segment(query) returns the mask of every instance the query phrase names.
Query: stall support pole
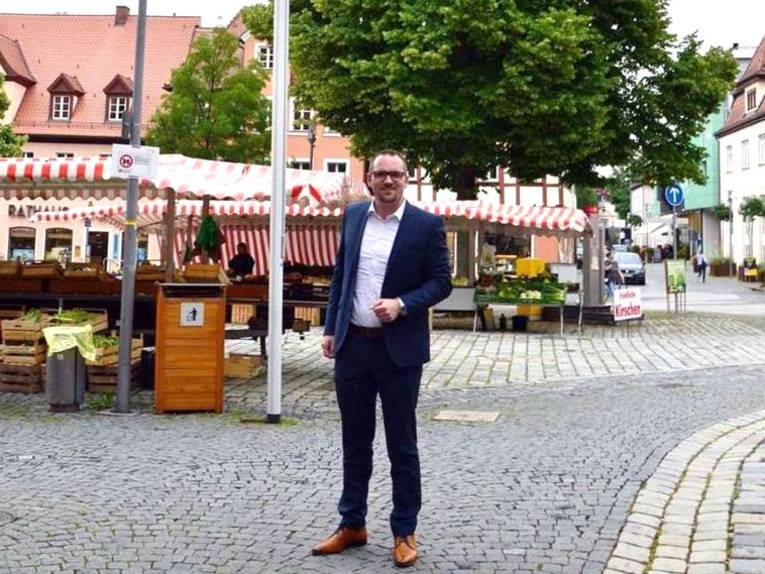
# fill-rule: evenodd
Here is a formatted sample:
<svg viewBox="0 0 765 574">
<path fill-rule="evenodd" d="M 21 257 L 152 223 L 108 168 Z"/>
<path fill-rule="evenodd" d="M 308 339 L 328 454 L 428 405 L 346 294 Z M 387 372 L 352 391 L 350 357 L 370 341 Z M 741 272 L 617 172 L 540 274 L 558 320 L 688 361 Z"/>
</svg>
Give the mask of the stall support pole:
<svg viewBox="0 0 765 574">
<path fill-rule="evenodd" d="M 210 205 L 210 195 L 204 195 L 203 198 L 201 217 L 202 220 L 209 215 Z M 206 264 L 209 263 L 209 255 L 207 251 L 203 249 L 201 255 L 201 262 Z"/>
<path fill-rule="evenodd" d="M 173 281 L 174 273 L 175 237 L 176 197 L 175 191 L 171 189 L 166 189 L 166 196 L 167 206 L 165 228 L 165 240 L 163 257 L 166 270 L 165 277 L 165 281 L 169 283 Z"/>
<path fill-rule="evenodd" d="M 116 411 L 120 413 L 129 413 L 130 387 L 132 374 L 131 348 L 133 325 L 137 240 L 136 227 L 138 200 L 138 177 L 130 177 L 128 183 L 127 208 L 125 226 L 123 253 L 123 268 L 119 338 L 119 354 Z M 131 116 L 130 143 L 133 148 L 141 147 L 141 126 L 143 91 L 143 78 L 146 26 L 147 0 L 139 0 L 139 10 L 136 43 L 134 90 L 132 102 L 133 108 Z"/>
<path fill-rule="evenodd" d="M 275 0 L 274 5 L 274 86 L 272 116 L 272 200 L 270 218 L 270 238 L 268 330 L 269 355 L 268 360 L 267 423 L 279 423 L 281 418 L 282 370 L 283 284 L 283 272 L 285 217 L 286 139 L 286 121 L 288 44 L 289 32 L 289 0 Z"/>
<path fill-rule="evenodd" d="M 468 256 L 467 260 L 468 276 L 472 283 L 472 279 L 475 275 L 476 261 L 476 240 L 477 226 L 472 222 L 468 222 Z"/>
</svg>

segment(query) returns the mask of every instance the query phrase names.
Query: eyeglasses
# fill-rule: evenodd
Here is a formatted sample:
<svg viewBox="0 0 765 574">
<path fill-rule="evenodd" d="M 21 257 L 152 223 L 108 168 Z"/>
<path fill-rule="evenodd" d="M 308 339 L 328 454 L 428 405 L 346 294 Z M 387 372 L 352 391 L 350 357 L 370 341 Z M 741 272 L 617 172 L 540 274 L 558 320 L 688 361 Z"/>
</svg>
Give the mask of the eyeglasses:
<svg viewBox="0 0 765 574">
<path fill-rule="evenodd" d="M 377 180 L 383 181 L 389 177 L 394 181 L 402 180 L 406 175 L 406 173 L 402 171 L 372 171 L 370 173 L 373 178 Z"/>
</svg>

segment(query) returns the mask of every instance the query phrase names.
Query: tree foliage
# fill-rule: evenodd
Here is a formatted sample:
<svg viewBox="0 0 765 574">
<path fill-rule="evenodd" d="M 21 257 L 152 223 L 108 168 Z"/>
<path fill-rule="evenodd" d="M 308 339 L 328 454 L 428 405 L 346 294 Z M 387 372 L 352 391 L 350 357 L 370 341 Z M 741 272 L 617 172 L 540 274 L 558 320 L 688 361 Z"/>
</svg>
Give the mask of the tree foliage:
<svg viewBox="0 0 765 574">
<path fill-rule="evenodd" d="M 701 161 L 704 151 L 691 142 L 732 85 L 736 70 L 735 60 L 717 47 L 704 54 L 693 36 L 678 42 L 668 31 L 666 0 L 385 0 L 292 0 L 291 63 L 295 72 L 294 93 L 304 104 L 317 110 L 322 121 L 351 138 L 352 151 L 362 158 L 383 147 L 396 147 L 429 171 L 436 187 L 456 189 L 463 198 L 474 190 L 476 176 L 504 164 L 513 175 L 528 181 L 549 174 L 561 176 L 566 183 L 594 185 L 602 182 L 594 167 L 632 165 L 643 182 L 703 181 Z M 270 6 L 251 6 L 244 18 L 254 36 L 271 39 Z"/>
<path fill-rule="evenodd" d="M 636 214 L 628 214 L 626 221 L 627 225 L 631 227 L 637 227 L 641 226 L 643 222 L 642 217 Z"/>
<path fill-rule="evenodd" d="M 732 213 L 730 207 L 724 204 L 717 204 L 713 209 L 716 218 L 720 221 L 730 221 L 732 218 Z"/>
<path fill-rule="evenodd" d="M 757 217 L 765 217 L 765 202 L 762 197 L 754 196 L 750 196 L 743 200 L 739 208 L 739 212 L 745 220 L 751 220 Z"/>
<path fill-rule="evenodd" d="M 177 153 L 205 159 L 219 159 L 241 162 L 268 163 L 270 153 L 269 102 L 262 94 L 267 75 L 258 62 L 252 61 L 245 67 L 241 65 L 237 38 L 222 29 L 216 29 L 211 36 L 200 36 L 193 45 L 185 63 L 173 71 L 171 79 L 172 91 L 164 97 L 161 105 L 153 117 L 147 133 L 147 142 L 160 147 L 164 153 Z"/>
<path fill-rule="evenodd" d="M 22 149 L 27 140 L 25 136 L 16 135 L 13 131 L 11 124 L 0 123 L 0 157 L 17 157 L 21 156 Z M 10 100 L 4 89 L 4 77 L 0 73 L 0 117 L 1 119 L 10 106 Z"/>
</svg>

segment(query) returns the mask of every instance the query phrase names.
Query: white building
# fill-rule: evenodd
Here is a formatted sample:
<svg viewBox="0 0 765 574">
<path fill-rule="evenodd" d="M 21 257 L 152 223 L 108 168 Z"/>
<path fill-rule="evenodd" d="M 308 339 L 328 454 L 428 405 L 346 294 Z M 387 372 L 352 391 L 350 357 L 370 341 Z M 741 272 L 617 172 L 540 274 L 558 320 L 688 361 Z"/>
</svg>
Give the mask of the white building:
<svg viewBox="0 0 765 574">
<path fill-rule="evenodd" d="M 730 206 L 733 212 L 733 221 L 721 223 L 722 253 L 728 256 L 731 252 L 731 235 L 732 239 L 732 254 L 736 264 L 741 264 L 744 257 L 754 256 L 760 262 L 765 261 L 765 218 L 759 218 L 751 227 L 752 235 L 739 212 L 740 207 L 745 198 L 752 196 L 765 196 L 765 36 L 746 69 L 737 82 L 729 114 L 722 129 L 717 132 L 720 152 L 720 202 Z"/>
</svg>

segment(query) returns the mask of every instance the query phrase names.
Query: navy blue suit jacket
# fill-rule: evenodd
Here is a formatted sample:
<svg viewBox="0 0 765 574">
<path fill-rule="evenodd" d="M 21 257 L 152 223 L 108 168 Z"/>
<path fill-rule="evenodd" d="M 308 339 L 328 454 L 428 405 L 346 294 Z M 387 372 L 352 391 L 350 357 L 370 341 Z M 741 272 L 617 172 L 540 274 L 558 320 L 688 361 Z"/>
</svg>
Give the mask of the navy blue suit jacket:
<svg viewBox="0 0 765 574">
<path fill-rule="evenodd" d="M 416 367 L 430 360 L 430 346 L 428 316 L 428 308 L 446 298 L 451 291 L 451 275 L 443 219 L 428 213 L 407 203 L 391 251 L 382 287 L 381 298 L 401 298 L 406 307 L 406 313 L 390 323 L 383 323 L 384 343 L 393 362 L 402 367 Z M 339 247 L 330 288 L 324 335 L 335 335 L 335 355 L 342 353 L 350 321 L 363 232 L 368 218 L 369 200 L 349 205 L 345 211 Z"/>
</svg>

